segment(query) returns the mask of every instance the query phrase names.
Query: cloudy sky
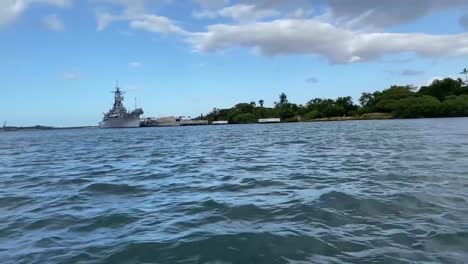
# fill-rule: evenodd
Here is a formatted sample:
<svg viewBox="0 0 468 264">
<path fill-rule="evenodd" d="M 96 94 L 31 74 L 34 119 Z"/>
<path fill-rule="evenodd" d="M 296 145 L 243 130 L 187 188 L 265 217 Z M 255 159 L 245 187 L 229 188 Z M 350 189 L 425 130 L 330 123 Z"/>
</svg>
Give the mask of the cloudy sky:
<svg viewBox="0 0 468 264">
<path fill-rule="evenodd" d="M 311 98 L 349 95 L 357 99 L 362 92 L 383 89 L 393 84 L 423 85 L 434 78 L 457 76 L 462 68 L 468 67 L 468 0 L 352 0 L 93 0 L 0 0 L 0 70 L 1 74 L 0 121 L 6 120 L 12 125 L 29 125 L 40 124 L 61 126 L 78 125 L 95 125 L 112 103 L 112 90 L 117 79 L 126 92 L 126 105 L 132 109 L 136 101 L 145 111 L 147 116 L 181 115 L 194 117 L 207 112 L 214 107 L 229 107 L 236 103 L 265 100 L 266 105 L 272 105 L 279 93 L 285 92 L 292 102 L 305 103 Z"/>
</svg>

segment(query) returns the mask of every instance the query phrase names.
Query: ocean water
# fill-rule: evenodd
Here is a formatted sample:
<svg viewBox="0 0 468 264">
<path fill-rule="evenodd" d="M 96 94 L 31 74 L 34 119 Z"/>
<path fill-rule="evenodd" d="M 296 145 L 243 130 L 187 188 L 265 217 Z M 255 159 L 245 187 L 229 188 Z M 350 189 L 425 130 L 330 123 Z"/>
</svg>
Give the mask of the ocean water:
<svg viewBox="0 0 468 264">
<path fill-rule="evenodd" d="M 466 263 L 468 259 L 468 118 L 453 119 L 436 119 L 218 126 L 103 130 L 95 129 L 12 132 L 0 133 L 0 263 L 313 263 Z"/>
</svg>

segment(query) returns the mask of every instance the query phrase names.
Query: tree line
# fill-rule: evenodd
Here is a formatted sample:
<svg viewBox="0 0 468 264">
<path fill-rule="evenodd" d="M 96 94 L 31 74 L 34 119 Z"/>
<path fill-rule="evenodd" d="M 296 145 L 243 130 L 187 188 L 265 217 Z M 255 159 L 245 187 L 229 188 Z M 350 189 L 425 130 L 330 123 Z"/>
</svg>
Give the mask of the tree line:
<svg viewBox="0 0 468 264">
<path fill-rule="evenodd" d="M 310 121 L 323 118 L 348 117 L 353 117 L 357 119 L 372 113 L 384 113 L 393 118 L 414 118 L 437 117 L 459 117 L 468 116 L 468 86 L 460 79 L 446 78 L 442 80 L 435 80 L 429 85 L 418 88 L 410 85 L 404 86 L 392 86 L 382 91 L 364 92 L 358 99 L 359 104 L 355 103 L 351 96 L 340 97 L 333 99 L 316 98 L 309 100 L 305 105 L 289 102 L 286 93 L 280 94 L 273 107 L 264 107 L 264 100 L 254 101 L 247 103 L 240 103 L 231 108 L 225 109 L 214 108 L 208 115 L 199 118 L 215 121 L 225 120 L 231 123 L 255 123 L 261 118 L 280 118 L 284 122 Z"/>
</svg>

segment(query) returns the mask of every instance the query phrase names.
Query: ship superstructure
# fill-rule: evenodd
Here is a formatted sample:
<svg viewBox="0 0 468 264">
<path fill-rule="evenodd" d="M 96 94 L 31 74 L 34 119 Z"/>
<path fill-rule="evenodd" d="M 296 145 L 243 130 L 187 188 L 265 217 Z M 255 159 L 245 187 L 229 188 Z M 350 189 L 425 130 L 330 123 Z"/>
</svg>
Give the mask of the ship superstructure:
<svg viewBox="0 0 468 264">
<path fill-rule="evenodd" d="M 140 117 L 143 113 L 143 111 L 140 107 L 130 112 L 126 109 L 123 103 L 124 100 L 123 93 L 117 85 L 114 94 L 114 103 L 112 108 L 108 112 L 104 114 L 104 118 L 99 124 L 99 128 L 131 128 L 140 127 Z"/>
</svg>

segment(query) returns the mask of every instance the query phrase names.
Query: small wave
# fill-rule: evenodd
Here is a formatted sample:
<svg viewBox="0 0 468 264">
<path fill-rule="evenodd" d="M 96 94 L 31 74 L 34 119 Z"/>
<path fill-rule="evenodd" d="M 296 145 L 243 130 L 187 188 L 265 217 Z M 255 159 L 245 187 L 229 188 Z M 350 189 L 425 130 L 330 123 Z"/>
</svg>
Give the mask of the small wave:
<svg viewBox="0 0 468 264">
<path fill-rule="evenodd" d="M 75 178 L 73 179 L 62 179 L 57 182 L 57 185 L 79 185 L 89 183 L 91 182 L 91 180 L 84 178 Z"/>
<path fill-rule="evenodd" d="M 275 209 L 263 208 L 253 204 L 232 205 L 225 203 L 220 203 L 210 199 L 201 203 L 195 205 L 193 204 L 187 204 L 186 208 L 186 212 L 191 215 L 204 213 L 206 212 L 211 213 L 210 216 L 214 216 L 221 217 L 220 219 L 240 220 L 263 221 L 269 221 L 274 217 L 275 213 Z"/>
<path fill-rule="evenodd" d="M 50 217 L 32 220 L 29 224 L 26 225 L 25 229 L 31 230 L 42 229 L 56 230 L 66 228 L 70 226 L 72 226 L 76 224 L 80 221 L 80 219 L 70 215 L 51 215 Z"/>
<path fill-rule="evenodd" d="M 191 215 L 207 212 L 211 212 L 222 211 L 226 210 L 228 207 L 226 204 L 217 202 L 211 199 L 200 202 L 194 202 L 196 201 L 181 203 L 177 204 L 177 208 L 180 210 L 185 212 L 186 214 Z"/>
<path fill-rule="evenodd" d="M 215 201 L 211 199 L 210 199 L 201 203 L 202 207 L 204 207 L 210 209 L 226 209 L 229 207 L 223 203 L 220 203 Z"/>
<path fill-rule="evenodd" d="M 122 184 L 102 183 L 94 183 L 89 185 L 82 189 L 82 191 L 87 192 L 105 194 L 123 195 L 124 194 L 138 194 L 143 193 L 146 191 L 145 190 L 139 187 L 133 186 L 126 184 Z"/>
<path fill-rule="evenodd" d="M 435 210 L 440 208 L 442 207 L 432 202 L 429 202 L 429 199 L 425 200 L 421 198 L 417 195 L 409 194 L 399 194 L 394 197 L 393 198 L 393 202 L 395 205 L 400 207 L 400 209 L 409 212 L 423 212 L 427 213 Z"/>
<path fill-rule="evenodd" d="M 285 186 L 286 184 L 280 181 L 270 180 L 262 180 L 251 178 L 245 178 L 247 179 L 243 179 L 240 183 L 225 183 L 213 186 L 207 188 L 208 191 L 213 192 L 238 192 L 259 188 L 261 188 L 277 186 Z"/>
<path fill-rule="evenodd" d="M 261 208 L 252 204 L 247 204 L 229 208 L 224 214 L 224 215 L 230 219 L 254 220 L 256 219 L 262 221 L 270 221 L 273 214 L 273 212 L 269 210 Z"/>
<path fill-rule="evenodd" d="M 214 235 L 194 233 L 177 242 L 172 243 L 166 242 L 157 242 L 133 243 L 125 246 L 120 250 L 109 257 L 103 262 L 108 263 L 225 263 L 286 263 L 286 258 L 302 261 L 306 261 L 311 255 L 334 256 L 340 254 L 340 250 L 333 245 L 311 236 L 303 235 L 281 235 L 270 233 L 250 233 L 224 234 Z"/>
<path fill-rule="evenodd" d="M 238 165 L 238 169 L 241 170 L 246 170 L 246 171 L 258 173 L 259 172 L 273 171 L 277 169 L 278 165 L 272 165 L 274 164 L 268 165 L 258 165 L 247 163 L 239 167 Z"/>
<path fill-rule="evenodd" d="M 292 140 L 290 141 L 280 141 L 273 143 L 273 146 L 287 146 L 296 144 L 301 145 L 309 144 L 311 143 L 310 141 L 300 140 Z"/>
<path fill-rule="evenodd" d="M 78 226 L 71 228 L 71 231 L 86 232 L 90 232 L 96 230 L 100 228 L 116 228 L 121 227 L 134 222 L 139 219 L 128 214 L 122 213 L 116 213 L 114 214 L 101 215 L 91 219 L 86 220 L 87 224 Z"/>
<path fill-rule="evenodd" d="M 446 233 L 438 234 L 432 237 L 428 240 L 426 244 L 426 248 L 431 251 L 438 252 L 454 251 L 459 252 L 466 253 L 468 242 L 468 232 L 458 232 L 454 233 Z"/>
<path fill-rule="evenodd" d="M 47 237 L 39 239 L 39 240 L 34 243 L 37 247 L 42 248 L 56 247 L 60 247 L 63 242 L 64 239 L 62 237 L 58 236 L 50 236 L 52 237 Z"/>
<path fill-rule="evenodd" d="M 25 196 L 9 196 L 5 197 L 0 197 L 0 208 L 16 208 L 30 203 L 33 201 L 32 198 Z"/>
<path fill-rule="evenodd" d="M 246 187 L 252 188 L 265 187 L 279 186 L 283 186 L 287 185 L 283 182 L 274 180 L 262 180 L 254 178 L 246 178 L 242 180 L 241 183 L 246 184 Z"/>
<path fill-rule="evenodd" d="M 244 188 L 245 187 L 241 184 L 231 183 L 224 183 L 224 184 L 212 186 L 213 187 L 209 187 L 206 189 L 210 192 L 239 192 L 243 190 Z"/>
<path fill-rule="evenodd" d="M 322 207 L 332 208 L 341 212 L 346 212 L 356 216 L 369 216 L 376 217 L 384 215 L 400 215 L 401 213 L 399 208 L 393 204 L 385 203 L 376 199 L 368 198 L 358 198 L 352 195 L 345 193 L 336 191 L 332 191 L 321 195 L 319 201 Z"/>
<path fill-rule="evenodd" d="M 283 217 L 291 221 L 298 222 L 308 223 L 314 225 L 319 225 L 325 228 L 329 228 L 338 227 L 349 224 L 359 224 L 361 221 L 357 219 L 341 214 L 333 210 L 329 210 L 325 208 L 321 208 L 314 204 L 299 204 L 288 208 L 283 209 L 279 212 L 276 213 L 279 215 L 286 216 L 288 217 Z"/>
</svg>

